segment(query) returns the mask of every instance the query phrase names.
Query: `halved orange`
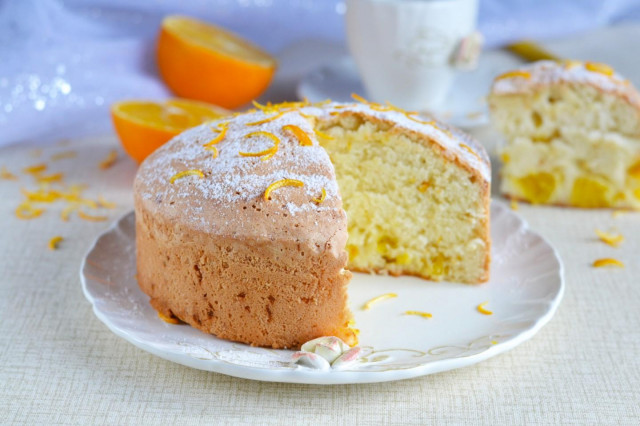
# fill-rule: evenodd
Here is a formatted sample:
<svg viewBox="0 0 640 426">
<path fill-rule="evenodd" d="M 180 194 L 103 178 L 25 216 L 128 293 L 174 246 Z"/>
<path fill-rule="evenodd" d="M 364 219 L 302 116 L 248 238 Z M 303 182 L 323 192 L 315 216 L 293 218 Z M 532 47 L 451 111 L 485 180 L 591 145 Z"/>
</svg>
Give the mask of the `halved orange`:
<svg viewBox="0 0 640 426">
<path fill-rule="evenodd" d="M 111 108 L 112 117 L 115 129 L 126 152 L 138 162 L 142 162 L 145 158 L 162 145 L 178 134 L 191 127 L 228 115 L 231 112 L 223 108 L 201 102 L 181 99 L 172 99 L 162 102 L 134 100 L 123 101 L 113 104 Z"/>
<path fill-rule="evenodd" d="M 163 20 L 157 47 L 157 59 L 161 76 L 172 91 L 181 97 L 205 101 L 228 108 L 237 108 L 258 97 L 269 86 L 277 65 L 276 60 L 258 47 L 236 35 L 221 28 L 192 18 L 174 15 L 167 17 Z"/>
</svg>

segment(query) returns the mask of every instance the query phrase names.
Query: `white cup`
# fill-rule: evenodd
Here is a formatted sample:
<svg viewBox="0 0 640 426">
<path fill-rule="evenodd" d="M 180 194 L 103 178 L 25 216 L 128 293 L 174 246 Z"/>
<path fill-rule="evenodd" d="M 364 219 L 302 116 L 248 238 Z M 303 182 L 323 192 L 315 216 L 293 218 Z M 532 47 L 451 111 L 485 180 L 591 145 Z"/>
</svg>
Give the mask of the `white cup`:
<svg viewBox="0 0 640 426">
<path fill-rule="evenodd" d="M 370 100 L 377 102 L 388 101 L 405 109 L 418 110 L 437 110 L 442 103 L 454 79 L 456 71 L 452 63 L 453 58 L 463 39 L 475 31 L 477 18 L 478 0 L 347 0 L 346 25 L 348 46 L 357 66 Z"/>
</svg>

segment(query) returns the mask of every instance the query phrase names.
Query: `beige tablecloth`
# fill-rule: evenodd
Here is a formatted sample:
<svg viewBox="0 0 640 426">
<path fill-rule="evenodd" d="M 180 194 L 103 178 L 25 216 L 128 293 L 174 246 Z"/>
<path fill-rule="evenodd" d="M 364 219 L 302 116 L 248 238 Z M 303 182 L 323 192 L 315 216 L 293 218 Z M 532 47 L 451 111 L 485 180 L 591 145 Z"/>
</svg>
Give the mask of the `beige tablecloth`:
<svg viewBox="0 0 640 426">
<path fill-rule="evenodd" d="M 559 250 L 566 268 L 566 295 L 555 317 L 533 338 L 509 352 L 467 368 L 404 381 L 362 385 L 316 386 L 256 382 L 195 370 L 157 358 L 111 333 L 94 315 L 80 288 L 79 271 L 81 260 L 94 238 L 108 226 L 109 222 L 87 222 L 73 216 L 69 222 L 60 221 L 61 204 L 33 220 L 18 220 L 13 213 L 22 198 L 20 187 L 33 187 L 30 178 L 19 172 L 25 166 L 47 160 L 51 171 L 65 171 L 67 182 L 88 183 L 87 197 L 100 195 L 119 206 L 108 214 L 111 221 L 132 208 L 131 184 L 136 166 L 122 154 L 112 169 L 102 170 L 96 165 L 118 144 L 113 136 L 73 141 L 69 146 L 50 146 L 41 153 L 22 146 L 0 149 L 0 165 L 21 176 L 19 181 L 0 181 L 0 423 L 48 424 L 67 423 L 142 424 L 248 423 L 267 424 L 375 424 L 382 422 L 401 424 L 638 424 L 640 417 L 640 212 L 613 217 L 610 211 L 580 211 L 574 209 L 520 206 L 519 213 Z M 596 240 L 594 229 L 617 228 L 627 239 L 617 250 Z M 599 257 L 615 257 L 626 263 L 625 269 L 595 269 L 589 265 Z M 76 150 L 78 157 L 48 162 L 54 152 Z M 47 241 L 56 234 L 65 237 L 57 251 L 47 250 Z"/>
</svg>

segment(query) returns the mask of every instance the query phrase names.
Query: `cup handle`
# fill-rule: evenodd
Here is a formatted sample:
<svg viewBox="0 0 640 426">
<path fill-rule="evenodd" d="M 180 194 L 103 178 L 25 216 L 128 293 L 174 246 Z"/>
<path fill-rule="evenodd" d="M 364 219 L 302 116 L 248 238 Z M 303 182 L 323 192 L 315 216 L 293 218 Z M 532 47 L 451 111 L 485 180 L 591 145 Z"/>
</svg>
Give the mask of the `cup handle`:
<svg viewBox="0 0 640 426">
<path fill-rule="evenodd" d="M 484 42 L 484 36 L 478 31 L 474 31 L 461 39 L 452 53 L 450 60 L 451 66 L 458 70 L 469 71 L 474 70 L 477 66 L 479 58 Z"/>
</svg>

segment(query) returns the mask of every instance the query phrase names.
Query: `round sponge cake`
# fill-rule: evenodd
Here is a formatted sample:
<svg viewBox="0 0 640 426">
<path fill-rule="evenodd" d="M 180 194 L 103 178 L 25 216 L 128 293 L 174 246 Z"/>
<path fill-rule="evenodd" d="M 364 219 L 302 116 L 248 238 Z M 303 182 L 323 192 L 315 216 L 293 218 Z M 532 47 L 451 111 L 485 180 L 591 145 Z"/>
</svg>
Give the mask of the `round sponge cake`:
<svg viewBox="0 0 640 426">
<path fill-rule="evenodd" d="M 353 344 L 356 340 L 347 303 L 347 285 L 351 276 L 346 264 L 353 270 L 412 275 L 471 283 L 487 281 L 489 265 L 489 163 L 485 151 L 462 133 L 426 118 L 377 104 L 330 104 L 321 105 L 287 104 L 266 107 L 189 130 L 173 139 L 143 162 L 135 179 L 135 196 L 138 282 L 156 310 L 219 337 L 260 346 L 295 348 L 315 337 L 333 335 Z"/>
</svg>

